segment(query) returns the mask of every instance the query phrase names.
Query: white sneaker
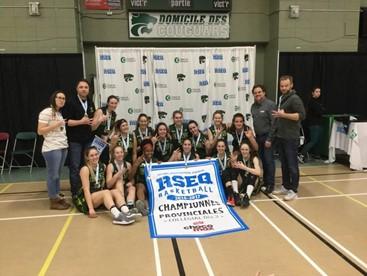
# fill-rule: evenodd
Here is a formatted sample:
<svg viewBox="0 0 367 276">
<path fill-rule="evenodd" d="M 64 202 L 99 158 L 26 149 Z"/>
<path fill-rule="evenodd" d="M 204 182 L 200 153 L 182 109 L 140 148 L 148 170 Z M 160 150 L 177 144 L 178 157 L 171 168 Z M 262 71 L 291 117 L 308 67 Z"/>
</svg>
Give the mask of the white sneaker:
<svg viewBox="0 0 367 276">
<path fill-rule="evenodd" d="M 131 224 L 135 222 L 136 221 L 132 218 L 127 217 L 126 213 L 120 212 L 119 216 L 113 219 L 113 224 L 126 225 Z"/>
<path fill-rule="evenodd" d="M 272 194 L 277 195 L 284 195 L 288 194 L 289 189 L 288 191 L 284 186 L 281 186 L 281 188 L 273 191 Z"/>
<path fill-rule="evenodd" d="M 293 190 L 289 190 L 287 194 L 285 195 L 283 199 L 286 201 L 289 201 L 297 199 L 298 197 L 297 192 L 296 194 Z"/>
</svg>

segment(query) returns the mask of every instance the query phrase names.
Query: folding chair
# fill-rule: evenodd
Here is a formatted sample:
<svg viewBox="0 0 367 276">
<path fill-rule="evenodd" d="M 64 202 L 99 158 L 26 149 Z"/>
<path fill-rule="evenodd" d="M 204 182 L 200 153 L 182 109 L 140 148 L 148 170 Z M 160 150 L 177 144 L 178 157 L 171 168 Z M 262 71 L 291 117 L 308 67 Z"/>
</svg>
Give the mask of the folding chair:
<svg viewBox="0 0 367 276">
<path fill-rule="evenodd" d="M 0 149 L 0 162 L 2 163 L 0 167 L 1 171 L 1 176 L 3 173 L 3 171 L 6 163 L 7 166 L 8 164 L 6 161 L 7 152 L 9 140 L 9 133 L 5 132 L 0 132 L 0 142 L 1 144 L 5 144 L 5 148 L 4 149 Z"/>
<path fill-rule="evenodd" d="M 34 160 L 34 157 L 37 139 L 37 134 L 34 132 L 20 132 L 15 135 L 17 136 L 16 137 L 14 143 L 13 150 L 11 154 L 11 159 L 9 169 L 9 175 L 10 173 L 12 168 L 18 167 L 29 167 L 30 169 L 30 175 L 32 172 L 33 162 L 37 165 Z M 32 161 L 29 165 L 19 165 L 18 162 L 13 158 L 18 155 L 23 155 L 27 157 Z M 13 161 L 14 161 L 18 164 L 17 165 L 13 165 Z"/>
</svg>

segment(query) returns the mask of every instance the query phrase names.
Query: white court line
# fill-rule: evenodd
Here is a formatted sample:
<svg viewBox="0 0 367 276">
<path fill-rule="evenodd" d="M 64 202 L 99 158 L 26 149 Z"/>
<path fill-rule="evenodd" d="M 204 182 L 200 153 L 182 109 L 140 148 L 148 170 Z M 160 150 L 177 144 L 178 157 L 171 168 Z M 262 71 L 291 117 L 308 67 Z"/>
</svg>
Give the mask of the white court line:
<svg viewBox="0 0 367 276">
<path fill-rule="evenodd" d="M 306 200 L 312 199 L 331 198 L 343 197 L 356 196 L 362 196 L 367 195 L 367 193 L 352 193 L 348 194 L 336 194 L 328 195 L 312 196 L 298 197 L 297 200 Z M 283 201 L 282 199 L 278 198 L 270 198 L 265 199 L 255 199 L 251 201 L 257 202 L 261 202 L 278 201 Z M 1 200 L 0 202 L 1 204 Z"/>
<path fill-rule="evenodd" d="M 317 183 L 321 181 L 324 182 L 340 182 L 356 180 L 366 180 L 367 178 L 350 178 L 346 179 L 337 179 L 321 180 L 314 180 L 306 181 L 302 181 L 298 182 L 301 184 L 310 183 Z M 305 175 L 302 177 L 310 177 L 306 175 Z"/>
<path fill-rule="evenodd" d="M 367 264 L 360 259 L 347 249 L 334 239 L 325 232 L 318 227 L 302 215 L 289 205 L 283 201 L 278 197 L 274 195 L 271 196 L 279 200 L 279 203 L 299 218 L 320 235 L 329 242 L 331 243 L 345 254 L 349 256 L 350 257 L 361 266 L 365 270 L 367 270 Z"/>
<path fill-rule="evenodd" d="M 254 203 L 250 201 L 250 203 L 261 216 L 278 232 L 294 249 L 316 270 L 322 275 L 327 275 L 327 273 L 320 268 L 307 254 L 290 239 L 282 230 L 265 215 Z"/>
<path fill-rule="evenodd" d="M 198 248 L 201 256 L 205 265 L 206 268 L 209 276 L 213 276 L 215 275 L 209 262 L 204 250 L 200 241 L 198 238 L 195 238 L 195 241 Z"/>
<path fill-rule="evenodd" d="M 3 200 L 0 200 L 0 203 L 8 203 L 19 202 L 36 201 L 49 200 L 49 198 L 47 197 L 44 198 L 22 199 Z M 70 199 L 72 197 L 68 196 L 63 197 L 66 199 Z"/>
<path fill-rule="evenodd" d="M 159 252 L 158 243 L 156 238 L 151 239 L 153 240 L 154 253 L 156 269 L 157 276 L 162 276 L 162 272 L 161 268 L 160 257 Z"/>
<path fill-rule="evenodd" d="M 83 213 L 68 213 L 64 214 L 48 215 L 31 216 L 15 217 L 0 218 L 0 221 L 9 221 L 18 220 L 35 219 L 49 218 L 60 217 L 75 216 L 86 215 Z M 98 211 L 97 214 L 107 213 L 110 211 Z"/>
</svg>

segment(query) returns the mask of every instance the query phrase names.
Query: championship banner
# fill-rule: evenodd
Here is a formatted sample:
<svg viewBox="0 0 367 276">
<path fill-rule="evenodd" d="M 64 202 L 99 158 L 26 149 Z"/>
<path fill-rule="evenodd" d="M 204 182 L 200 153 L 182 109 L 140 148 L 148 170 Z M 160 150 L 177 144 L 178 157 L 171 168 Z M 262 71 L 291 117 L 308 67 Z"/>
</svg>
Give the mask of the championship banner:
<svg viewBox="0 0 367 276">
<path fill-rule="evenodd" d="M 97 136 L 95 136 L 92 142 L 91 146 L 96 148 L 99 153 L 100 154 L 101 154 L 107 145 L 107 142 L 105 141 L 101 138 Z"/>
<path fill-rule="evenodd" d="M 150 232 L 152 238 L 168 238 L 177 237 L 184 238 L 205 237 L 240 231 L 244 231 L 249 229 L 232 208 L 226 205 L 226 200 L 219 173 L 218 165 L 216 159 L 206 160 L 183 162 L 172 162 L 161 164 L 155 164 L 145 167 L 145 172 L 149 193 L 149 206 L 150 210 L 149 221 Z"/>
</svg>

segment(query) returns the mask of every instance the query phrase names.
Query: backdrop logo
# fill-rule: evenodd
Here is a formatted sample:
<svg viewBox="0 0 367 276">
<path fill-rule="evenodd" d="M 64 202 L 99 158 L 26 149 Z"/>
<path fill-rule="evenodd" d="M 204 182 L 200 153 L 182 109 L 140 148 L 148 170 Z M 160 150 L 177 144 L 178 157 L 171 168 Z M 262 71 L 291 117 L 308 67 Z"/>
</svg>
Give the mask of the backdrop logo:
<svg viewBox="0 0 367 276">
<path fill-rule="evenodd" d="M 163 107 L 164 106 L 164 102 L 162 101 L 156 101 L 156 106 L 159 107 Z"/>
<path fill-rule="evenodd" d="M 248 102 L 250 96 L 251 95 L 247 93 L 246 96 L 246 102 Z"/>
<path fill-rule="evenodd" d="M 220 67 L 221 68 L 216 68 L 215 67 L 214 72 L 218 74 L 222 73 L 226 73 L 226 68 Z"/>
<path fill-rule="evenodd" d="M 221 54 L 213 54 L 213 60 L 223 60 L 223 55 Z"/>
<path fill-rule="evenodd" d="M 236 80 L 239 78 L 239 73 L 238 72 L 234 72 L 232 75 L 233 79 Z"/>
<path fill-rule="evenodd" d="M 247 73 L 248 71 L 248 67 L 243 67 L 242 69 L 242 73 Z"/>
<path fill-rule="evenodd" d="M 142 109 L 138 108 L 132 109 L 134 108 L 128 108 L 128 114 L 133 114 L 133 113 L 137 114 L 142 112 Z"/>
<path fill-rule="evenodd" d="M 143 64 L 146 64 L 147 60 L 147 56 L 144 55 L 142 58 Z"/>
<path fill-rule="evenodd" d="M 247 61 L 249 60 L 249 55 L 247 54 L 244 55 L 244 60 Z"/>
<path fill-rule="evenodd" d="M 234 106 L 234 111 L 239 111 L 240 109 L 241 108 L 237 105 Z"/>
<path fill-rule="evenodd" d="M 226 100 L 231 99 L 235 99 L 236 97 L 236 95 L 234 94 L 224 94 L 223 98 Z"/>
<path fill-rule="evenodd" d="M 232 56 L 231 59 L 232 62 L 235 62 L 239 60 L 239 58 L 235 56 Z"/>
<path fill-rule="evenodd" d="M 161 83 L 157 83 L 155 82 L 154 84 L 155 88 L 167 88 L 167 84 Z"/>
<path fill-rule="evenodd" d="M 103 54 L 100 55 L 100 60 L 111 60 L 111 55 Z"/>
<path fill-rule="evenodd" d="M 167 72 L 168 74 L 167 69 L 163 68 L 156 68 L 155 71 L 156 74 L 167 74 Z"/>
<path fill-rule="evenodd" d="M 147 34 L 151 33 L 154 26 L 157 22 L 157 19 L 154 17 L 144 13 L 133 13 L 132 16 L 131 23 L 132 25 L 130 30 L 133 35 L 138 37 L 142 36 L 146 33 Z"/>
<path fill-rule="evenodd" d="M 207 118 L 207 115 L 202 115 L 201 118 L 203 123 L 205 123 Z"/>
<path fill-rule="evenodd" d="M 251 119 L 251 115 L 252 114 L 248 113 L 244 116 L 246 117 L 246 121 L 249 121 L 250 117 Z"/>
<path fill-rule="evenodd" d="M 166 95 L 165 98 L 166 101 L 176 101 L 181 100 L 181 97 L 180 96 L 176 96 Z"/>
<path fill-rule="evenodd" d="M 144 89 L 140 88 L 137 88 L 134 90 L 136 94 L 142 93 L 140 94 L 144 93 Z"/>
<path fill-rule="evenodd" d="M 203 69 L 194 69 L 194 75 L 200 75 L 205 74 L 205 70 Z"/>
<path fill-rule="evenodd" d="M 116 74 L 116 73 L 115 69 L 111 68 L 106 68 L 108 69 L 104 69 L 104 74 Z"/>
<path fill-rule="evenodd" d="M 115 89 L 116 87 L 116 85 L 115 84 L 103 83 L 102 85 L 103 89 Z"/>
<path fill-rule="evenodd" d="M 188 62 L 188 58 L 185 58 L 175 57 L 174 60 L 175 63 L 181 63 L 179 62 L 186 63 Z"/>
<path fill-rule="evenodd" d="M 175 56 L 174 61 L 175 63 L 179 63 L 180 62 L 180 58 L 176 57 Z"/>
<path fill-rule="evenodd" d="M 133 114 L 133 108 L 128 108 L 128 112 L 129 114 Z"/>
<path fill-rule="evenodd" d="M 129 97 L 125 96 L 121 96 L 119 97 L 120 101 L 129 101 Z"/>
<path fill-rule="evenodd" d="M 186 94 L 191 94 L 192 93 L 192 89 L 191 88 L 187 88 L 186 92 L 188 93 Z"/>
<path fill-rule="evenodd" d="M 163 55 L 159 55 L 155 54 L 154 56 L 153 54 L 153 60 L 159 61 L 158 60 L 164 61 L 162 60 L 164 60 L 164 56 Z"/>
<path fill-rule="evenodd" d="M 166 118 L 167 114 L 166 112 L 162 111 L 158 111 L 158 115 L 159 119 L 163 119 Z"/>
<path fill-rule="evenodd" d="M 129 125 L 132 126 L 136 126 L 137 124 L 137 120 L 129 120 Z"/>
<path fill-rule="evenodd" d="M 206 57 L 204 56 L 199 56 L 199 64 L 201 64 L 205 63 L 206 59 Z"/>
<path fill-rule="evenodd" d="M 170 101 L 171 100 L 171 96 L 170 95 L 166 95 L 165 98 L 166 101 Z"/>
<path fill-rule="evenodd" d="M 202 95 L 201 98 L 202 103 L 204 103 L 208 101 L 208 95 Z"/>
<path fill-rule="evenodd" d="M 150 82 L 148 81 L 144 81 L 143 84 L 144 87 L 149 87 L 150 86 Z"/>
<path fill-rule="evenodd" d="M 239 86 L 238 89 L 238 91 L 245 91 L 248 89 L 244 86 Z"/>
<path fill-rule="evenodd" d="M 144 99 L 145 104 L 149 104 L 150 102 L 150 97 L 149 96 L 145 96 Z"/>
<path fill-rule="evenodd" d="M 146 69 L 140 69 L 140 74 L 142 75 L 146 75 Z"/>
<path fill-rule="evenodd" d="M 127 82 L 132 81 L 134 77 L 134 75 L 129 73 L 125 74 L 124 73 L 123 77 L 126 83 Z"/>
<path fill-rule="evenodd" d="M 214 87 L 226 87 L 226 83 L 222 82 L 224 83 L 214 82 Z"/>
<path fill-rule="evenodd" d="M 212 106 L 221 106 L 222 105 L 222 101 L 220 100 L 213 100 L 212 102 Z"/>
<path fill-rule="evenodd" d="M 120 63 L 125 63 L 126 62 L 126 58 L 125 57 L 121 57 L 120 61 L 122 62 Z"/>
<path fill-rule="evenodd" d="M 199 86 L 206 86 L 210 83 L 206 80 L 202 80 L 204 81 L 199 81 Z"/>
<path fill-rule="evenodd" d="M 177 80 L 180 82 L 184 80 L 186 76 L 184 74 L 180 73 L 178 74 L 177 75 Z"/>
</svg>

